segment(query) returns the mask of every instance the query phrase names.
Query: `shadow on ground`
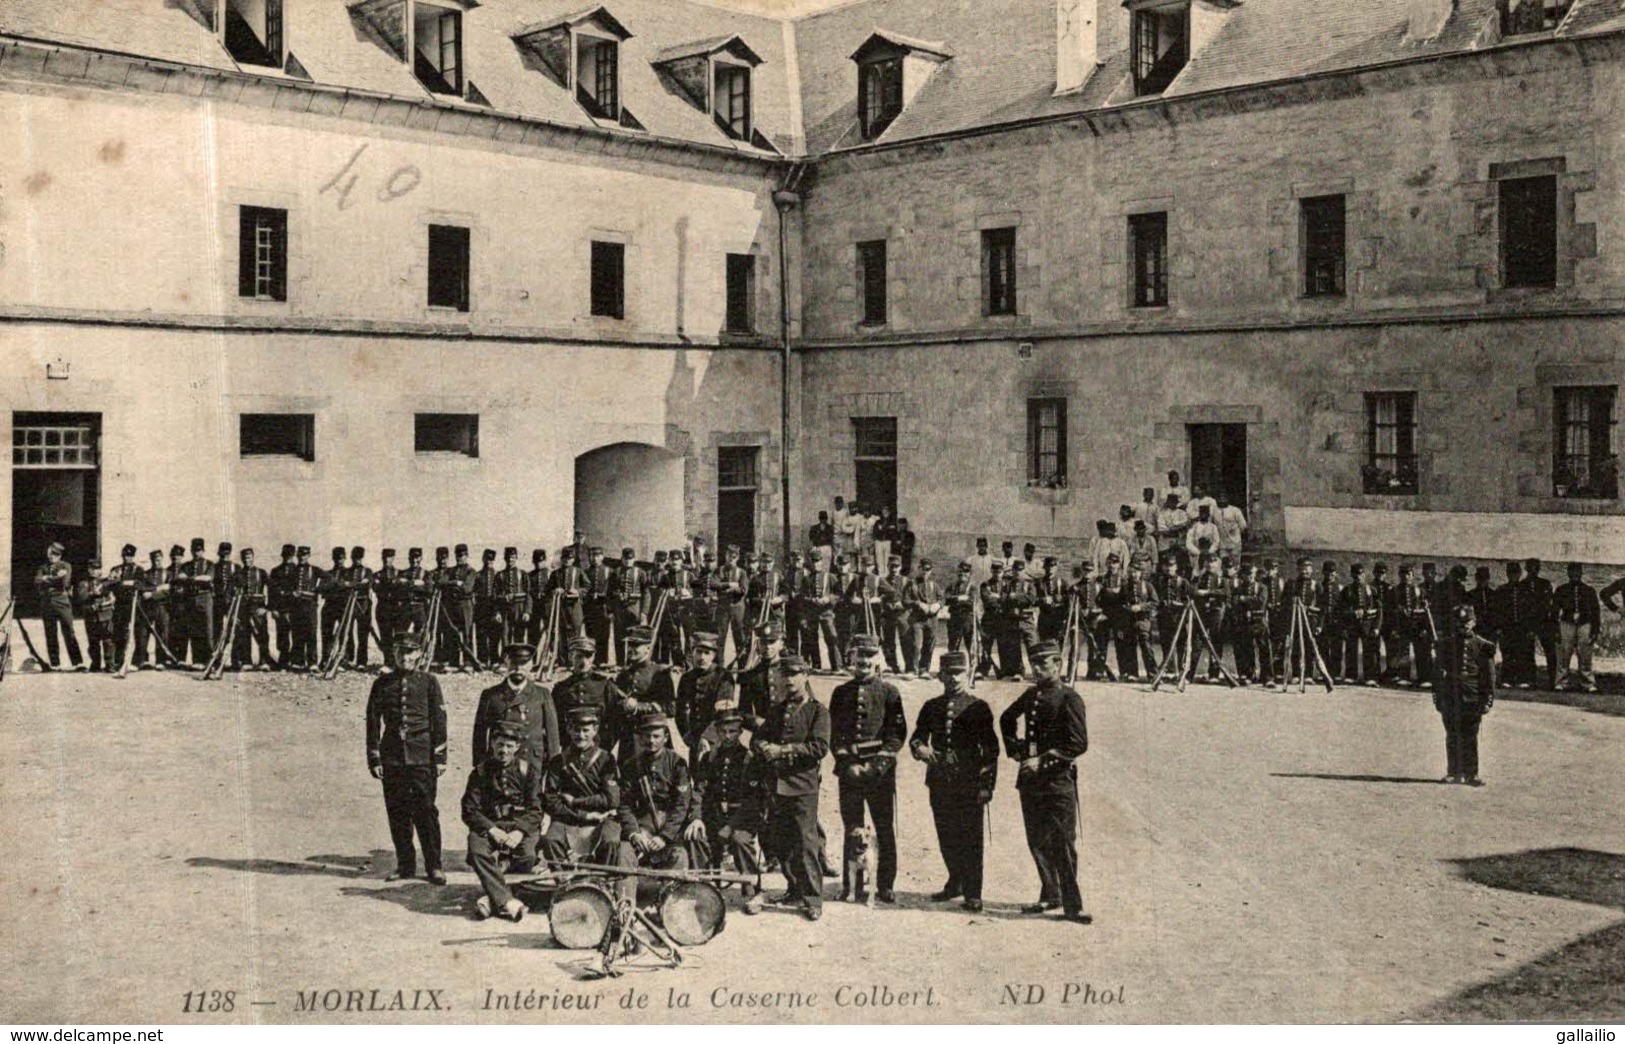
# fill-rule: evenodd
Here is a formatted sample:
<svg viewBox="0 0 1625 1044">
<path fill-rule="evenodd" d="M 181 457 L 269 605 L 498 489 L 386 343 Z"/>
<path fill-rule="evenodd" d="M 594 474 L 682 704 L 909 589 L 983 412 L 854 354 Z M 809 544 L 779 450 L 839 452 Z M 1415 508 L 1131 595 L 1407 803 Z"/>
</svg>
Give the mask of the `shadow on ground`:
<svg viewBox="0 0 1625 1044">
<path fill-rule="evenodd" d="M 1625 1016 L 1625 920 L 1585 935 L 1510 972 L 1466 989 L 1413 1014 L 1424 1021 L 1523 1021 L 1614 1020 Z M 1625 855 L 1578 848 L 1557 848 L 1452 861 L 1458 873 L 1467 880 L 1485 886 L 1597 905 L 1616 910 L 1625 909 Z"/>
<path fill-rule="evenodd" d="M 1533 703 L 1567 707 L 1587 712 L 1616 717 L 1625 717 L 1625 685 L 1619 677 L 1598 677 L 1603 691 L 1596 693 L 1565 691 L 1506 689 L 1497 689 L 1496 702 L 1521 703 Z"/>
<path fill-rule="evenodd" d="M 373 874 L 381 878 L 394 864 L 393 852 L 375 849 L 369 856 L 341 855 L 330 854 L 310 856 L 298 861 L 263 858 L 230 859 L 202 856 L 187 859 L 186 864 L 193 867 L 222 869 L 282 876 L 335 876 L 345 878 L 361 878 Z"/>
</svg>

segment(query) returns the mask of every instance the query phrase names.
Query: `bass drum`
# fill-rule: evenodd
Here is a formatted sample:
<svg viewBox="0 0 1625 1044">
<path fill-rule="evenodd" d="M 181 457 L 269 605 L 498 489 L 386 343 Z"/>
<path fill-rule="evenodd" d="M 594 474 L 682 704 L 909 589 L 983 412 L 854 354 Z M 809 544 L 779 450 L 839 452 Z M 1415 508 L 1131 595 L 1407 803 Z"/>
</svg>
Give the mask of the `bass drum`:
<svg viewBox="0 0 1625 1044">
<path fill-rule="evenodd" d="M 681 945 L 691 946 L 703 944 L 719 934 L 725 923 L 726 904 L 722 893 L 710 883 L 694 881 L 674 881 L 661 890 L 658 911 L 661 926 L 674 941 Z"/>
<path fill-rule="evenodd" d="M 559 890 L 554 896 L 548 917 L 552 936 L 558 945 L 567 949 L 594 949 L 601 945 L 610 929 L 616 905 L 608 889 L 596 882 L 581 882 Z"/>
</svg>

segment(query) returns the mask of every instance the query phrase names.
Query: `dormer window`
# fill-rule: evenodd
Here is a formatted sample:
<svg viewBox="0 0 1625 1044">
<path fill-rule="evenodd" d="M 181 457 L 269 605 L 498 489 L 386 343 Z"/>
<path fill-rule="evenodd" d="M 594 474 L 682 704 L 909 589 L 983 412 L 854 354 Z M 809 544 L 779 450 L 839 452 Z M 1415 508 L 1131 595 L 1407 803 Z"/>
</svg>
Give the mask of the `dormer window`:
<svg viewBox="0 0 1625 1044">
<path fill-rule="evenodd" d="M 901 56 L 876 59 L 860 64 L 859 101 L 861 132 L 865 141 L 876 139 L 903 110 L 903 62 Z"/>
<path fill-rule="evenodd" d="M 1555 30 L 1559 26 L 1571 7 L 1573 0 L 1500 0 L 1501 35 L 1509 36 Z"/>
<path fill-rule="evenodd" d="M 1137 8 L 1132 13 L 1132 70 L 1136 96 L 1162 94 L 1190 60 L 1191 5 L 1187 2 Z"/>
<path fill-rule="evenodd" d="M 681 44 L 664 49 L 653 58 L 653 65 L 669 86 L 673 86 L 698 109 L 711 115 L 719 129 L 730 138 L 749 143 L 753 138 L 753 68 L 764 61 L 737 34 Z"/>
<path fill-rule="evenodd" d="M 618 119 L 620 110 L 619 71 L 619 41 L 585 34 L 577 34 L 576 47 L 576 90 L 578 101 L 593 115 L 599 118 L 613 120 Z"/>
<path fill-rule="evenodd" d="M 281 68 L 284 61 L 283 26 L 283 0 L 224 0 L 224 40 L 226 48 L 234 60 L 240 64 Z"/>
<path fill-rule="evenodd" d="M 713 113 L 719 127 L 732 138 L 745 141 L 751 140 L 751 69 L 747 66 L 719 63 L 715 65 L 713 96 Z"/>
<path fill-rule="evenodd" d="M 573 94 L 584 110 L 595 119 L 615 122 L 624 127 L 642 127 L 622 104 L 620 44 L 633 35 L 602 6 L 524 26 L 511 34 L 514 41 L 529 56 L 528 65 Z"/>
<path fill-rule="evenodd" d="M 432 93 L 461 96 L 464 89 L 462 11 L 417 2 L 413 7 L 413 23 L 414 73 L 421 84 Z"/>
</svg>

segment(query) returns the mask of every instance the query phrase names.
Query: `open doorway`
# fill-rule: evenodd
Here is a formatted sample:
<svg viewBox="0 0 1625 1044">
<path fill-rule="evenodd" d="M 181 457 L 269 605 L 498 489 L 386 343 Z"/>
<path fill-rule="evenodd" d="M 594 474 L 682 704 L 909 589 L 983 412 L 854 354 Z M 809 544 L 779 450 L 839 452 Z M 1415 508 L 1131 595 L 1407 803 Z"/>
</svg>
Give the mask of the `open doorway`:
<svg viewBox="0 0 1625 1044">
<path fill-rule="evenodd" d="M 716 537 L 716 548 L 736 547 L 747 552 L 756 550 L 756 519 L 760 448 L 755 446 L 718 447 L 718 529 Z"/>
<path fill-rule="evenodd" d="M 1198 488 L 1216 499 L 1223 494 L 1231 504 L 1249 510 L 1247 425 L 1240 423 L 1187 425 L 1190 456 L 1190 479 L 1193 495 Z"/>
<path fill-rule="evenodd" d="M 32 581 L 36 569 L 45 561 L 46 549 L 53 541 L 64 545 L 66 559 L 79 573 L 87 561 L 100 553 L 100 454 L 101 414 L 20 412 L 13 414 L 11 592 L 20 610 L 31 616 L 38 613 Z"/>
<path fill-rule="evenodd" d="M 580 455 L 575 462 L 574 526 L 590 543 L 605 547 L 607 557 L 618 560 L 618 548 L 632 547 L 641 555 L 656 549 L 680 546 L 684 540 L 684 456 L 657 446 L 638 443 L 616 443 Z"/>
</svg>

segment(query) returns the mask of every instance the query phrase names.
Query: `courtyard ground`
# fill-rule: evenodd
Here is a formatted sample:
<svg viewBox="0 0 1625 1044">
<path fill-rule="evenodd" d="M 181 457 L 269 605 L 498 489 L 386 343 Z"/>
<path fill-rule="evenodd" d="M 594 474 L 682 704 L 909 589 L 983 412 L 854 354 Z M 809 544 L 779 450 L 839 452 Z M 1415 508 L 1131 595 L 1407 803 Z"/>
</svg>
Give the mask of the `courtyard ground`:
<svg viewBox="0 0 1625 1044">
<path fill-rule="evenodd" d="M 5 846 L 0 937 L 8 957 L 0 991 L 0 1021 L 903 1021 L 1254 1022 L 1618 1018 L 1625 1015 L 1625 846 L 1618 781 L 1625 776 L 1625 724 L 1618 695 L 1579 700 L 1506 693 L 1483 726 L 1484 789 L 1443 786 L 1443 735 L 1426 693 L 1360 689 L 1302 695 L 1193 686 L 1186 694 L 1087 684 L 1091 749 L 1082 761 L 1082 885 L 1096 924 L 1088 928 L 1016 913 L 1037 891 L 1008 770 L 993 803 L 986 911 L 976 916 L 926 899 L 943 881 L 918 764 L 900 768 L 900 905 L 872 910 L 831 902 L 817 925 L 784 911 L 729 917 L 725 931 L 679 970 L 635 972 L 613 983 L 584 980 L 585 954 L 554 949 L 541 913 L 516 924 L 468 919 L 477 884 L 462 863 L 466 833 L 457 819 L 474 704 L 485 678 L 445 678 L 453 749 L 440 794 L 450 886 L 382 880 L 393 864 L 379 789 L 365 770 L 362 717 L 369 678 L 313 679 L 256 674 L 205 684 L 191 675 L 142 673 L 122 682 L 105 676 L 11 674 L 0 687 L 0 788 Z M 901 685 L 910 720 L 936 687 L 912 680 Z M 980 692 L 1000 710 L 1021 691 L 1012 683 L 981 683 Z M 824 786 L 823 819 L 833 840 L 840 837 L 833 779 Z"/>
</svg>

